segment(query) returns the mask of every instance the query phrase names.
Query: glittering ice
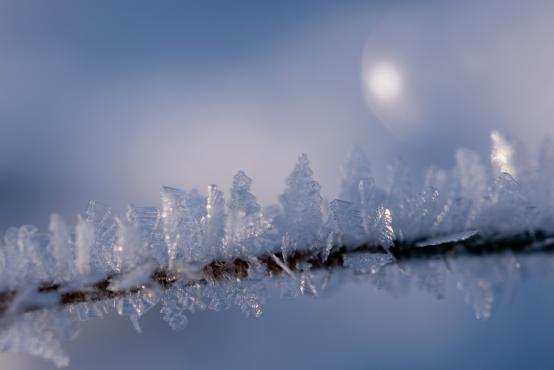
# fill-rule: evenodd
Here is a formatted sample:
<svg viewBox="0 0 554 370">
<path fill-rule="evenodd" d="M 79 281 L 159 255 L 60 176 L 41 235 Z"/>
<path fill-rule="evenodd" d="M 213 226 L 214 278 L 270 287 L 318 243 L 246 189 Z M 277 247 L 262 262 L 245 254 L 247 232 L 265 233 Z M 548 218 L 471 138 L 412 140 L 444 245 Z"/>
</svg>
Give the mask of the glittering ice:
<svg viewBox="0 0 554 370">
<path fill-rule="evenodd" d="M 391 256 L 386 254 L 363 252 L 358 253 L 353 253 L 344 257 L 344 266 L 350 269 L 356 273 L 365 274 L 374 274 L 378 272 L 382 267 L 394 261 Z"/>
<path fill-rule="evenodd" d="M 282 229 L 287 232 L 292 243 L 298 248 L 305 248 L 312 245 L 318 240 L 323 222 L 321 208 L 322 198 L 320 194 L 321 186 L 313 178 L 307 155 L 303 154 L 299 158 L 295 167 L 289 176 L 286 181 L 287 186 L 285 192 L 280 196 L 280 200 L 283 210 L 281 225 Z"/>
<path fill-rule="evenodd" d="M 466 149 L 456 150 L 454 168 L 429 167 L 422 181 L 413 181 L 404 162 L 398 160 L 391 168 L 391 182 L 384 189 L 372 178 L 368 159 L 359 148 L 353 149 L 342 168 L 343 176 L 337 199 L 322 197 L 322 186 L 316 181 L 307 156 L 301 154 L 288 178 L 277 205 L 261 207 L 252 191 L 252 180 L 242 171 L 236 172 L 227 200 L 219 187 L 210 184 L 205 195 L 199 191 L 162 187 L 160 207 L 130 206 L 122 216 L 101 202 L 91 201 L 85 213 L 71 226 L 58 215 L 52 215 L 47 233 L 29 225 L 7 229 L 0 247 L 0 348 L 4 351 L 23 351 L 52 360 L 59 366 L 67 366 L 68 358 L 61 349 L 61 342 L 74 336 L 79 322 L 102 317 L 110 311 L 129 317 L 134 327 L 140 331 L 139 318 L 156 305 L 172 329 L 183 329 L 194 312 L 235 307 L 249 317 L 260 317 L 268 292 L 268 286 L 275 283 L 283 296 L 318 296 L 345 279 L 363 280 L 398 297 L 414 288 L 438 298 L 445 297 L 448 280 L 454 281 L 478 319 L 488 319 L 498 303 L 526 273 L 532 271 L 553 272 L 552 257 L 534 258 L 506 254 L 493 257 L 443 257 L 408 261 L 395 257 L 405 247 L 425 252 L 425 248 L 464 243 L 475 238 L 487 242 L 520 235 L 538 235 L 542 237 L 527 247 L 531 252 L 552 244 L 554 212 L 554 145 L 548 141 L 539 149 L 536 161 L 531 161 L 520 143 L 494 131 L 491 135 L 490 167 L 482 163 L 478 154 Z M 62 294 L 74 294 L 75 300 L 59 307 Z"/>
</svg>

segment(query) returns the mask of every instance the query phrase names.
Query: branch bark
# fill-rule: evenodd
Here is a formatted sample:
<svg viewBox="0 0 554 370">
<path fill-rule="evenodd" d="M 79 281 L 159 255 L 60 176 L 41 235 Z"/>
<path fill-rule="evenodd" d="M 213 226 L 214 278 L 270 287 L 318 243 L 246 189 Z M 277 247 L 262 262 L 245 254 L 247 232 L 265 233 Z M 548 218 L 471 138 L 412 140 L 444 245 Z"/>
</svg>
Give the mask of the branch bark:
<svg viewBox="0 0 554 370">
<path fill-rule="evenodd" d="M 453 258 L 467 256 L 480 256 L 504 253 L 523 254 L 549 253 L 554 251 L 554 236 L 539 231 L 532 233 L 525 233 L 503 238 L 485 238 L 477 235 L 466 240 L 426 246 L 417 246 L 418 243 L 402 244 L 397 243 L 388 252 L 381 247 L 367 244 L 352 248 L 336 246 L 325 260 L 319 251 L 297 251 L 284 260 L 281 252 L 256 257 L 265 270 L 269 277 L 284 273 L 283 265 L 293 272 L 298 272 L 303 261 L 309 263 L 312 269 L 329 269 L 344 268 L 344 255 L 364 252 L 382 254 L 391 253 L 396 263 L 419 259 L 442 257 Z M 112 282 L 122 278 L 125 274 L 111 274 L 93 283 L 86 284 L 77 289 L 69 289 L 75 282 L 56 283 L 45 282 L 39 285 L 34 293 L 39 296 L 55 296 L 54 305 L 51 300 L 33 299 L 34 303 L 18 305 L 14 310 L 13 305 L 21 291 L 9 290 L 0 292 L 0 319 L 7 313 L 15 314 L 53 307 L 61 307 L 81 303 L 103 301 L 138 294 L 141 290 L 155 287 L 164 290 L 170 288 L 183 277 L 181 273 L 165 268 L 158 268 L 149 276 L 147 280 L 127 289 L 112 289 Z M 201 269 L 200 278 L 188 280 L 187 284 L 210 284 L 230 278 L 248 278 L 250 263 L 247 259 L 238 258 L 231 261 L 212 261 Z M 275 258 L 279 259 L 283 264 L 276 262 Z"/>
</svg>

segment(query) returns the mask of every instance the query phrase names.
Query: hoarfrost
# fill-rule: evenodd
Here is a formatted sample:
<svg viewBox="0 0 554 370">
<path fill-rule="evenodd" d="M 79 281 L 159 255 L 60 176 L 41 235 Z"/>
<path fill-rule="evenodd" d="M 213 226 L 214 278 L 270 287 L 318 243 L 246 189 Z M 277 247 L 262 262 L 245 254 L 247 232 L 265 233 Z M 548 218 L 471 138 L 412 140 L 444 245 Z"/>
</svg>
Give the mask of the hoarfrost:
<svg viewBox="0 0 554 370">
<path fill-rule="evenodd" d="M 386 254 L 363 252 L 359 252 L 348 255 L 344 257 L 344 265 L 352 270 L 353 272 L 361 274 L 375 274 L 384 266 L 388 264 L 394 262 L 390 255 Z"/>
<path fill-rule="evenodd" d="M 552 143 L 545 141 L 533 167 L 522 145 L 495 132 L 491 134 L 491 173 L 480 160 L 479 155 L 466 149 L 458 149 L 453 169 L 430 168 L 426 173 L 422 188 L 413 187 L 406 164 L 399 161 L 391 168 L 392 182 L 383 190 L 371 176 L 369 161 L 359 148 L 353 150 L 342 168 L 343 176 L 339 198 L 330 202 L 324 201 L 306 155 L 301 155 L 289 177 L 278 204 L 262 208 L 251 191 L 252 180 L 241 170 L 234 176 L 228 203 L 217 185 L 210 185 L 206 197 L 196 190 L 187 191 L 168 187 L 161 188 L 161 208 L 130 206 L 124 215 L 117 215 L 105 204 L 91 200 L 84 217 L 79 216 L 73 229 L 58 215 L 52 215 L 47 234 L 30 225 L 7 229 L 0 250 L 0 348 L 5 351 L 24 351 L 50 359 L 60 366 L 67 366 L 68 359 L 61 349 L 60 342 L 74 336 L 77 322 L 102 317 L 111 310 L 128 317 L 138 331 L 140 317 L 161 301 L 160 311 L 170 326 L 178 330 L 186 327 L 188 313 L 237 307 L 248 317 L 259 317 L 262 313 L 269 283 L 275 282 L 283 296 L 318 295 L 346 278 L 367 281 L 397 297 L 413 287 L 439 298 L 444 297 L 447 279 L 454 279 L 478 319 L 488 319 L 503 295 L 522 275 L 522 264 L 527 263 L 529 272 L 539 268 L 551 272 L 554 266 L 550 259 L 525 259 L 508 254 L 493 258 L 469 258 L 444 256 L 412 262 L 396 258 L 409 248 L 411 253 L 424 253 L 442 247 L 448 249 L 470 241 L 493 242 L 511 237 L 537 235 L 537 240 L 519 248 L 532 251 L 551 245 L 554 215 L 554 151 Z"/>
<path fill-rule="evenodd" d="M 347 246 L 357 246 L 366 242 L 367 240 L 366 234 L 363 225 L 363 220 L 358 210 L 353 203 L 337 199 L 330 202 L 330 219 L 328 223 L 328 227 L 333 230 L 336 234 L 340 235 L 343 244 Z"/>
<path fill-rule="evenodd" d="M 255 196 L 251 192 L 251 187 L 252 181 L 243 171 L 239 171 L 233 178 L 233 182 L 231 190 L 231 198 L 228 205 L 228 214 L 225 229 L 225 241 L 226 257 L 245 255 L 249 253 L 259 253 L 260 245 L 258 238 L 266 232 L 269 227 L 269 223 L 265 220 Z"/>
<path fill-rule="evenodd" d="M 454 243 L 458 243 L 469 239 L 479 234 L 478 230 L 469 230 L 463 232 L 452 234 L 445 236 L 429 239 L 416 243 L 416 246 L 419 247 L 434 246 Z"/>
<path fill-rule="evenodd" d="M 225 203 L 222 192 L 218 189 L 216 185 L 210 185 L 208 188 L 208 195 L 206 203 L 206 216 L 202 218 L 202 223 L 204 230 L 204 236 L 203 247 L 208 255 L 213 258 L 220 257 L 223 248 L 225 220 Z"/>
<path fill-rule="evenodd" d="M 323 223 L 321 207 L 322 199 L 320 192 L 321 188 L 318 182 L 313 179 L 311 170 L 308 158 L 306 154 L 302 154 L 299 158 L 295 167 L 289 176 L 286 181 L 287 187 L 284 193 L 279 198 L 281 204 L 283 208 L 282 223 L 283 231 L 287 232 L 292 243 L 298 248 L 304 248 L 311 245 L 318 240 L 320 231 Z"/>
<path fill-rule="evenodd" d="M 371 167 L 368 159 L 363 151 L 358 147 L 354 147 L 348 156 L 345 162 L 341 168 L 342 176 L 341 190 L 338 197 L 343 200 L 348 201 L 356 205 L 361 204 L 361 199 L 359 191 L 359 185 L 361 181 L 368 182 L 372 181 L 371 172 Z"/>
<path fill-rule="evenodd" d="M 0 332 L 0 351 L 5 352 L 24 352 L 50 360 L 59 367 L 64 367 L 69 365 L 69 357 L 62 348 L 61 341 L 70 339 L 75 336 L 76 330 L 69 316 L 64 311 L 50 310 L 51 311 L 42 310 L 40 311 L 26 313 L 14 319 L 10 326 Z"/>
</svg>

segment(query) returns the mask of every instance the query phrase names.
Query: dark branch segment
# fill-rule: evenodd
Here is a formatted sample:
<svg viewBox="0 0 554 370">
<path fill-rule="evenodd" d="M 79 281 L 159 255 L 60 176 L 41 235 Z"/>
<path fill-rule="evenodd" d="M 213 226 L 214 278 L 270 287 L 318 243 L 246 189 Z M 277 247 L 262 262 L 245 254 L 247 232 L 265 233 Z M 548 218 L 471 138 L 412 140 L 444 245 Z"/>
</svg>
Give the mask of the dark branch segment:
<svg viewBox="0 0 554 370">
<path fill-rule="evenodd" d="M 284 273 L 284 266 L 293 272 L 299 272 L 303 263 L 309 263 L 312 269 L 327 269 L 344 268 L 344 256 L 352 254 L 366 252 L 378 254 L 391 254 L 396 263 L 413 260 L 440 257 L 456 257 L 489 255 L 505 253 L 526 254 L 548 253 L 554 251 L 554 237 L 543 232 L 539 231 L 534 233 L 525 233 L 503 238 L 485 238 L 477 235 L 461 241 L 445 242 L 436 245 L 396 244 L 388 251 L 379 246 L 363 245 L 355 248 L 335 247 L 325 259 L 320 252 L 298 251 L 284 258 L 281 252 L 259 256 L 256 261 L 264 267 L 268 277 Z M 126 274 L 112 274 L 103 279 L 75 290 L 67 289 L 71 282 L 61 283 L 43 283 L 37 288 L 36 295 L 57 295 L 57 303 L 53 306 L 60 307 L 81 303 L 103 301 L 135 294 L 146 288 L 156 287 L 162 290 L 170 288 L 183 277 L 180 273 L 164 268 L 157 268 L 146 280 L 128 289 L 112 289 L 112 283 Z M 214 261 L 201 268 L 200 278 L 188 279 L 187 284 L 210 284 L 227 279 L 248 278 L 251 264 L 247 259 L 238 258 L 231 261 Z M 4 316 L 8 311 L 12 313 L 27 312 L 50 307 L 53 305 L 35 303 L 21 305 L 13 312 L 12 304 L 18 296 L 18 290 L 0 291 L 0 317 Z M 33 302 L 42 302 L 39 298 Z"/>
</svg>

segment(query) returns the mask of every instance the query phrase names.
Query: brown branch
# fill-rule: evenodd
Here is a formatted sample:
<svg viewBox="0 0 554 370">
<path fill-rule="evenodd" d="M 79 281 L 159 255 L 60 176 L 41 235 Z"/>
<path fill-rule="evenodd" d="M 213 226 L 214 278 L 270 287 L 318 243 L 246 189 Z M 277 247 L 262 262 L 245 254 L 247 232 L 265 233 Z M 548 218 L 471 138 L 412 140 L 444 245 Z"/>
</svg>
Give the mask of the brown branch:
<svg viewBox="0 0 554 370">
<path fill-rule="evenodd" d="M 487 239 L 477 236 L 462 241 L 429 246 L 418 247 L 415 243 L 407 245 L 397 244 L 391 248 L 390 252 L 397 262 L 438 257 L 457 257 L 471 255 L 487 255 L 510 252 L 516 254 L 546 253 L 554 251 L 554 240 L 551 235 L 539 231 L 535 233 L 525 233 L 506 238 Z M 81 303 L 103 301 L 135 294 L 146 288 L 158 287 L 163 290 L 170 288 L 181 278 L 179 273 L 163 268 L 159 268 L 153 272 L 147 282 L 128 289 L 114 290 L 110 289 L 111 283 L 124 276 L 123 274 L 112 274 L 103 279 L 76 290 L 66 290 L 70 283 L 43 283 L 37 289 L 37 294 L 58 294 L 57 303 L 53 306 L 60 307 Z M 256 258 L 265 269 L 268 276 L 272 276 L 283 273 L 283 268 L 274 260 L 274 256 L 281 261 L 292 271 L 297 272 L 302 261 L 310 264 L 312 269 L 328 269 L 343 268 L 344 255 L 365 252 L 383 254 L 388 253 L 383 248 L 369 245 L 363 245 L 355 248 L 336 247 L 324 261 L 320 252 L 298 251 L 290 255 L 284 260 L 281 252 L 260 256 Z M 232 261 L 213 261 L 202 268 L 200 278 L 189 280 L 186 284 L 201 284 L 216 283 L 225 279 L 248 278 L 250 262 L 245 259 L 238 258 Z M 10 309 L 18 294 L 18 290 L 0 291 L 0 319 Z M 49 307 L 41 304 L 22 304 L 15 313 L 32 311 Z"/>
</svg>

